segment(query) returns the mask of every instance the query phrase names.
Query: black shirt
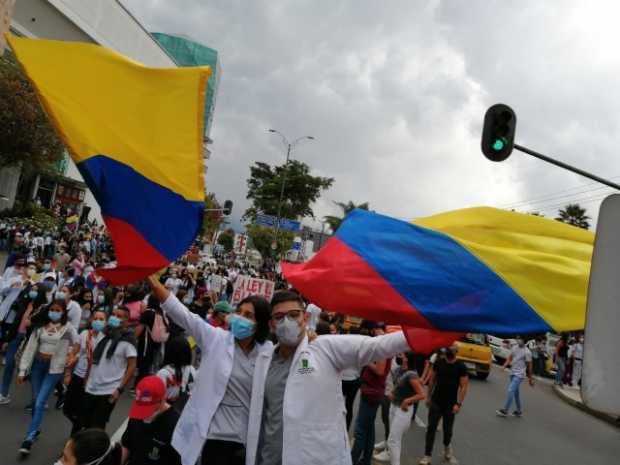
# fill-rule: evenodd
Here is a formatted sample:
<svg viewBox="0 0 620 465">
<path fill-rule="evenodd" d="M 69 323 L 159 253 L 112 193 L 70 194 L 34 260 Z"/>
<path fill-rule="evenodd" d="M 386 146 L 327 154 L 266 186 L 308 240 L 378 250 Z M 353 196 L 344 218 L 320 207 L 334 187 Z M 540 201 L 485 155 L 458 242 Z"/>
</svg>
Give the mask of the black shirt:
<svg viewBox="0 0 620 465">
<path fill-rule="evenodd" d="M 124 433 L 121 440 L 122 446 L 129 450 L 128 465 L 181 465 L 181 459 L 178 453 L 171 445 L 172 436 L 180 415 L 175 409 L 170 408 L 157 416 L 152 423 L 145 423 L 141 420 L 129 419 L 126 431 Z"/>
<path fill-rule="evenodd" d="M 152 359 L 156 350 L 160 347 L 159 343 L 154 342 L 150 336 L 150 332 L 153 328 L 155 317 L 155 311 L 147 308 L 140 316 L 139 322 L 146 327 L 138 339 L 138 345 L 137 349 L 138 353 L 146 359 Z M 145 349 L 145 344 L 146 346 L 146 352 Z"/>
<path fill-rule="evenodd" d="M 463 362 L 457 361 L 450 363 L 440 358 L 434 365 L 435 379 L 435 383 L 432 396 L 432 402 L 443 409 L 448 409 L 457 403 L 457 397 L 461 377 L 467 376 L 467 369 Z"/>
</svg>

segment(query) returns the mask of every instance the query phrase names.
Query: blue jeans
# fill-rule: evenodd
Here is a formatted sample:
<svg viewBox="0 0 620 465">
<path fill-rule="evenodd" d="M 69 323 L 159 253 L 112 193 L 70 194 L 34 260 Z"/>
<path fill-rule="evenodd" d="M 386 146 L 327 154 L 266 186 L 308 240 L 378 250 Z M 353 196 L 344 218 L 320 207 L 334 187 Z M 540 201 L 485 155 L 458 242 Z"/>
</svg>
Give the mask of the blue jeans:
<svg viewBox="0 0 620 465">
<path fill-rule="evenodd" d="M 562 358 L 557 358 L 556 363 L 556 369 L 555 384 L 557 385 L 561 385 L 563 384 L 563 380 L 566 369 L 566 359 Z"/>
<path fill-rule="evenodd" d="M 8 396 L 10 387 L 12 381 L 15 368 L 15 356 L 18 349 L 25 336 L 24 334 L 20 334 L 18 333 L 15 339 L 14 339 L 8 344 L 5 355 L 5 365 L 3 373 L 2 384 L 0 390 L 0 394 L 3 396 Z"/>
<path fill-rule="evenodd" d="M 48 399 L 57 384 L 61 379 L 63 375 L 62 373 L 54 374 L 49 373 L 50 362 L 35 358 L 32 365 L 30 376 L 34 398 L 34 405 L 32 411 L 32 419 L 26 437 L 27 440 L 34 440 L 37 432 L 40 428 Z"/>
<path fill-rule="evenodd" d="M 362 396 L 360 400 L 358 414 L 356 420 L 354 435 L 355 439 L 353 448 L 351 452 L 353 465 L 371 465 L 373 455 L 375 436 L 375 421 L 378 408 L 381 403 L 370 403 Z"/>
<path fill-rule="evenodd" d="M 510 408 L 514 397 L 514 399 L 516 406 L 516 410 L 520 412 L 521 410 L 520 392 L 519 391 L 520 385 L 524 378 L 519 377 L 512 374 L 510 378 L 510 383 L 508 389 L 508 396 L 504 408 L 507 412 Z"/>
</svg>

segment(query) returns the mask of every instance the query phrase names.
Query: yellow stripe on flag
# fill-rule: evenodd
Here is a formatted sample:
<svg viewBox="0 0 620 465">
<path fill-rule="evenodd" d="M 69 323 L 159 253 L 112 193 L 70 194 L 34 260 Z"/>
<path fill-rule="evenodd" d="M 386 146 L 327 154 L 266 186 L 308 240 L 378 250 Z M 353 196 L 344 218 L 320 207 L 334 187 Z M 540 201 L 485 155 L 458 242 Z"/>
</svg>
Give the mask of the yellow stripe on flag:
<svg viewBox="0 0 620 465">
<path fill-rule="evenodd" d="M 148 179 L 181 195 L 187 200 L 198 201 L 204 199 L 203 152 L 204 101 L 207 82 L 212 70 L 208 67 L 162 69 L 148 68 L 104 47 L 91 44 L 19 38 L 7 35 L 8 41 L 31 81 L 35 84 L 38 94 L 74 159 L 78 163 L 96 155 L 104 155 L 127 165 Z"/>
</svg>

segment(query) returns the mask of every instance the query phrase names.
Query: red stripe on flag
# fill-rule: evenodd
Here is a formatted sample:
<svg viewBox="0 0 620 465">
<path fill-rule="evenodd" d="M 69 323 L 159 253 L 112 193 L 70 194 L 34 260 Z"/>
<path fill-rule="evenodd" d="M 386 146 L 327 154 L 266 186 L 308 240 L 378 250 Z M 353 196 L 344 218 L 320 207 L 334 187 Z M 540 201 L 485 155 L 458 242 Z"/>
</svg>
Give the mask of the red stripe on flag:
<svg viewBox="0 0 620 465">
<path fill-rule="evenodd" d="M 312 302 L 325 310 L 338 312 L 367 319 L 388 323 L 432 329 L 431 324 L 357 254 L 337 238 L 333 237 L 325 245 L 310 261 L 299 265 L 295 264 L 283 263 L 282 268 L 285 277 L 301 294 L 310 298 Z"/>
<path fill-rule="evenodd" d="M 122 240 L 113 241 L 117 262 L 126 264 L 127 265 L 111 269 L 100 268 L 96 271 L 113 285 L 124 285 L 141 280 L 167 266 L 170 262 L 156 250 L 152 245 L 148 243 L 136 229 L 126 222 L 109 216 L 104 216 L 104 220 L 112 238 L 122 238 Z M 131 266 L 132 263 L 140 263 L 141 266 L 137 267 Z"/>
</svg>

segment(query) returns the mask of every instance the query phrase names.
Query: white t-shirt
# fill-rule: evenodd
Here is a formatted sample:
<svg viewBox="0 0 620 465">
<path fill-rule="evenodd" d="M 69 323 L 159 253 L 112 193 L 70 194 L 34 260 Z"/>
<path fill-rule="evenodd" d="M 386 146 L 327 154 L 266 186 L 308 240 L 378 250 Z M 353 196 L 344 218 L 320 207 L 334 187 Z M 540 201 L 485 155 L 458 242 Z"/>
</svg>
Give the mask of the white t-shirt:
<svg viewBox="0 0 620 465">
<path fill-rule="evenodd" d="M 218 275 L 214 274 L 209 277 L 209 281 L 208 283 L 210 292 L 211 291 L 215 291 L 219 293 L 221 291 L 222 287 L 222 277 Z"/>
<path fill-rule="evenodd" d="M 182 283 L 182 279 L 178 278 L 169 277 L 166 281 L 165 283 L 165 287 L 172 292 L 175 296 L 178 292 L 179 288 Z"/>
<path fill-rule="evenodd" d="M 75 300 L 70 300 L 67 306 L 67 313 L 68 319 L 74 328 L 80 328 L 80 324 L 82 315 L 82 310 L 79 304 Z"/>
<path fill-rule="evenodd" d="M 574 344 L 573 353 L 574 358 L 578 360 L 582 360 L 583 358 L 583 344 L 579 342 L 578 342 Z"/>
<path fill-rule="evenodd" d="M 532 355 L 530 351 L 527 347 L 522 347 L 516 346 L 512 348 L 511 354 L 512 356 L 511 370 L 511 374 L 521 378 L 525 378 L 527 373 L 527 363 L 532 362 Z"/>
<path fill-rule="evenodd" d="M 197 377 L 196 369 L 190 365 L 183 367 L 182 372 L 182 378 L 180 381 L 176 379 L 175 368 L 170 365 L 166 365 L 157 372 L 157 376 L 163 380 L 166 386 L 166 399 L 172 402 L 176 401 L 179 397 L 182 391 L 186 392 L 190 392 Z"/>
<path fill-rule="evenodd" d="M 127 359 L 137 356 L 137 350 L 131 343 L 124 341 L 120 341 L 117 346 L 114 354 L 109 360 L 106 356 L 108 348 L 112 341 L 108 341 L 102 355 L 101 359 L 97 365 L 93 365 L 86 386 L 86 392 L 95 395 L 111 395 L 120 385 L 126 371 L 128 362 Z"/>
<path fill-rule="evenodd" d="M 78 357 L 78 361 L 74 369 L 74 374 L 82 378 L 86 376 L 88 365 L 88 352 L 87 341 L 90 333 L 91 332 L 87 330 L 80 333 L 79 338 L 80 349 Z M 91 337 L 90 350 L 94 350 L 94 348 L 100 340 L 104 337 L 103 333 L 99 332 Z"/>
</svg>

